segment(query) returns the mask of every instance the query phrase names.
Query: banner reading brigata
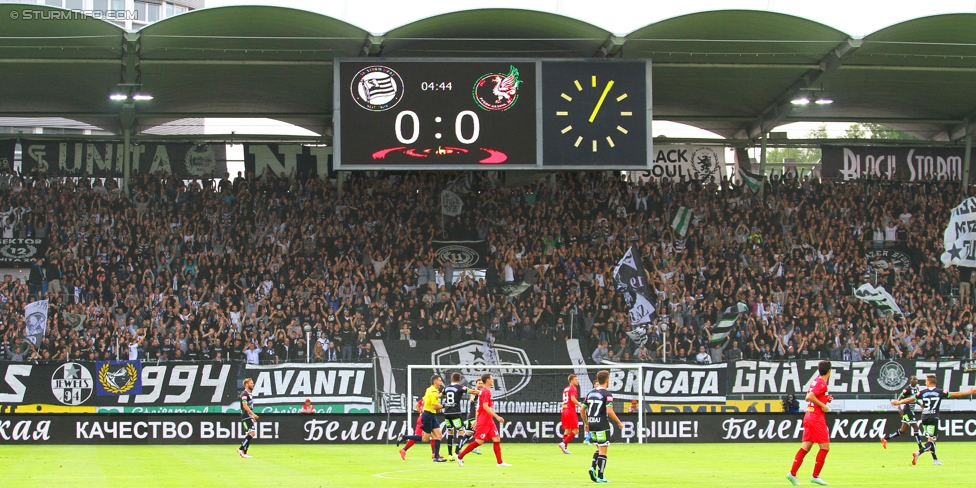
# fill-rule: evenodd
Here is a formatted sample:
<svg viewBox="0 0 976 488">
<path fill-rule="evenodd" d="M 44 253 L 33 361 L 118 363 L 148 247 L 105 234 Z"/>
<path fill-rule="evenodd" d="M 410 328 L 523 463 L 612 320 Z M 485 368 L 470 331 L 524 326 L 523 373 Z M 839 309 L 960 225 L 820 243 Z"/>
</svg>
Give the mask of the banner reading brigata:
<svg viewBox="0 0 976 488">
<path fill-rule="evenodd" d="M 124 173 L 124 144 L 120 141 L 67 140 L 58 141 L 44 140 L 21 140 L 23 174 L 42 173 L 52 176 L 73 177 L 81 176 L 94 177 L 122 177 Z M 131 144 L 132 174 L 148 174 L 165 173 L 187 178 L 222 177 L 226 172 L 226 146 L 222 144 L 164 143 L 142 142 Z"/>
<path fill-rule="evenodd" d="M 960 181 L 962 177 L 962 169 L 964 158 L 964 148 L 929 147 L 845 146 L 822 145 L 822 177 L 832 179 L 838 178 L 843 180 L 874 179 L 910 181 Z"/>
</svg>

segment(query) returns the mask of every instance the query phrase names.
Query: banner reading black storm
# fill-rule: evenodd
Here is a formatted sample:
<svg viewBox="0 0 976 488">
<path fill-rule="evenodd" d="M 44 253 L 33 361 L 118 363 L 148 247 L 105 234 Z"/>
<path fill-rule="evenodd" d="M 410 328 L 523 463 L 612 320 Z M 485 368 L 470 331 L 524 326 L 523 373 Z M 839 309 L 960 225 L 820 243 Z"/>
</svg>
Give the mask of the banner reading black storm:
<svg viewBox="0 0 976 488">
<path fill-rule="evenodd" d="M 60 141 L 44 140 L 21 140 L 22 154 L 22 170 L 23 174 L 42 173 L 52 176 L 71 177 L 79 176 L 94 177 L 122 177 L 124 173 L 124 144 L 119 141 L 64 140 Z M 163 143 L 151 142 L 138 142 L 131 145 L 132 174 L 171 174 L 187 179 L 221 177 L 226 173 L 226 146 L 221 144 Z"/>
<path fill-rule="evenodd" d="M 148 444 L 223 444 L 234 446 L 245 434 L 239 415 L 204 414 L 191 416 L 175 415 L 119 414 L 117 415 L 72 415 L 0 416 L 0 444 L 72 444 L 125 445 Z M 611 431 L 611 442 L 636 443 L 639 435 L 647 443 L 800 442 L 803 433 L 802 414 L 737 413 L 645 415 L 642 431 L 635 414 L 619 414 L 624 428 Z M 395 444 L 400 435 L 413 430 L 404 417 L 375 414 L 359 415 L 292 415 L 270 414 L 262 415 L 256 427 L 260 445 L 275 444 Z M 876 441 L 881 434 L 895 430 L 901 422 L 894 413 L 828 413 L 826 421 L 830 438 L 835 441 Z M 499 437 L 507 443 L 555 441 L 562 433 L 559 416 L 547 414 L 506 414 L 504 423 L 499 425 Z M 939 440 L 976 441 L 976 421 L 969 412 L 942 412 L 937 428 Z M 908 435 L 904 447 L 914 446 Z"/>
<path fill-rule="evenodd" d="M 829 179 L 856 180 L 860 179 L 914 181 L 958 181 L 962 180 L 964 148 L 928 147 L 843 146 L 822 145 L 822 177 Z"/>
</svg>

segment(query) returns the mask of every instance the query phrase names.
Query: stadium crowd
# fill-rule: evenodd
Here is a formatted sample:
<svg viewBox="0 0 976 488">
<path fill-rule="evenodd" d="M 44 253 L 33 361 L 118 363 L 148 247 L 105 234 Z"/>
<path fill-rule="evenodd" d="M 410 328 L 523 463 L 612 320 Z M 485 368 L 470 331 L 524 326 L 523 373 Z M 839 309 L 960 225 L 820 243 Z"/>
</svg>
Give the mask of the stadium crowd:
<svg viewBox="0 0 976 488">
<path fill-rule="evenodd" d="M 593 360 L 714 362 L 738 359 L 790 359 L 824 357 L 855 360 L 899 358 L 962 358 L 968 354 L 973 298 L 972 273 L 940 266 L 941 236 L 951 208 L 961 200 L 957 183 L 833 182 L 791 177 L 770 181 L 762 198 L 743 187 L 687 182 L 630 182 L 614 173 L 560 173 L 523 186 L 505 186 L 491 173 L 452 175 L 429 173 L 386 175 L 353 172 L 338 186 L 334 180 L 268 174 L 227 177 L 213 183 L 143 175 L 134 177 L 130 199 L 113 182 L 6 175 L 0 180 L 0 219 L 5 237 L 49 237 L 47 257 L 35 263 L 25 284 L 6 275 L 0 285 L 0 359 L 17 360 L 142 359 L 148 361 L 221 360 L 257 362 L 312 361 L 370 361 L 374 355 L 370 339 L 435 340 L 559 341 L 579 337 Z M 656 294 L 657 318 L 645 327 L 647 344 L 639 345 L 611 276 L 617 262 L 631 244 L 638 246 Z M 484 280 L 437 257 L 430 240 L 486 240 L 491 253 Z M 906 313 L 904 317 L 885 316 L 852 296 L 853 289 L 866 281 L 886 286 Z M 36 347 L 25 339 L 24 305 L 44 297 L 50 300 L 48 332 Z M 739 300 L 750 306 L 722 346 L 709 348 L 709 339 L 721 311 Z M 877 268 L 862 257 L 865 249 L 910 248 L 915 258 L 911 266 Z M 442 215 L 439 193 L 449 185 L 464 199 L 459 217 Z M 684 237 L 671 229 L 671 218 L 682 205 L 693 210 L 692 225 Z M 524 282 L 529 288 L 510 296 L 503 285 Z M 311 327 L 311 348 L 306 343 L 305 326 Z"/>
</svg>

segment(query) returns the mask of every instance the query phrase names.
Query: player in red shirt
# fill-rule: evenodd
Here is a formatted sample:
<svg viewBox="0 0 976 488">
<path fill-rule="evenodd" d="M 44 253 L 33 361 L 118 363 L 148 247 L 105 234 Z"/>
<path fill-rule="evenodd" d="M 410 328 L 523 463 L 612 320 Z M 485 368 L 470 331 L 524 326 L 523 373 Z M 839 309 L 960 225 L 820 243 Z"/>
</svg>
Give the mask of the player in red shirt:
<svg viewBox="0 0 976 488">
<path fill-rule="evenodd" d="M 562 391 L 562 403 L 561 422 L 564 432 L 561 442 L 559 444 L 561 451 L 565 454 L 571 454 L 567 447 L 578 434 L 579 417 L 577 408 L 581 405 L 578 399 L 578 387 L 579 381 L 575 374 L 568 375 L 568 386 Z M 584 426 L 588 425 L 584 421 Z"/>
<path fill-rule="evenodd" d="M 491 374 L 487 373 L 481 376 L 484 385 L 479 395 L 474 442 L 468 443 L 461 452 L 457 455 L 456 460 L 459 466 L 464 467 L 463 457 L 485 442 L 490 439 L 493 443 L 497 466 L 501 467 L 512 466 L 502 461 L 500 441 L 497 427 L 493 420 L 497 420 L 500 424 L 504 422 L 503 418 L 494 412 L 491 390 L 493 386 L 493 378 Z"/>
<path fill-rule="evenodd" d="M 828 484 L 819 477 L 829 450 L 829 432 L 826 424 L 825 413 L 829 411 L 827 404 L 833 400 L 832 396 L 827 393 L 827 381 L 831 373 L 831 361 L 821 361 L 818 366 L 819 377 L 815 379 L 808 391 L 806 398 L 808 404 L 803 423 L 804 429 L 801 446 L 796 455 L 790 472 L 786 477 L 793 485 L 798 486 L 799 482 L 796 476 L 805 456 L 816 442 L 819 446 L 816 462 L 811 479 L 811 483 L 822 485 Z"/>
<path fill-rule="evenodd" d="M 424 401 L 421 397 L 415 405 L 415 408 L 418 413 L 414 436 L 422 436 L 423 434 L 421 414 L 424 410 Z M 401 457 L 404 461 L 406 457 L 406 451 L 414 445 L 417 441 L 412 439 L 408 439 L 404 448 L 399 451 Z M 398 441 L 397 446 L 403 441 L 404 436 L 401 435 L 401 437 Z M 431 445 L 433 446 L 435 440 L 431 439 Z"/>
</svg>

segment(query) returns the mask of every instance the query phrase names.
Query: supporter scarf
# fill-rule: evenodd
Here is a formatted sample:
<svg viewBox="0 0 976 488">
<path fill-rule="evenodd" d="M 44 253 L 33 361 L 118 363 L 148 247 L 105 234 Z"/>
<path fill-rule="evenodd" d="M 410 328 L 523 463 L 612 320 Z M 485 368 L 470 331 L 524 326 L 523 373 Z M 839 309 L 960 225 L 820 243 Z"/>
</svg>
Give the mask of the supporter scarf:
<svg viewBox="0 0 976 488">
<path fill-rule="evenodd" d="M 712 335 L 709 342 L 712 346 L 725 340 L 732 329 L 739 316 L 748 311 L 748 307 L 743 303 L 740 302 L 735 305 L 728 307 L 723 313 L 721 318 L 716 326 L 712 330 Z"/>
</svg>

